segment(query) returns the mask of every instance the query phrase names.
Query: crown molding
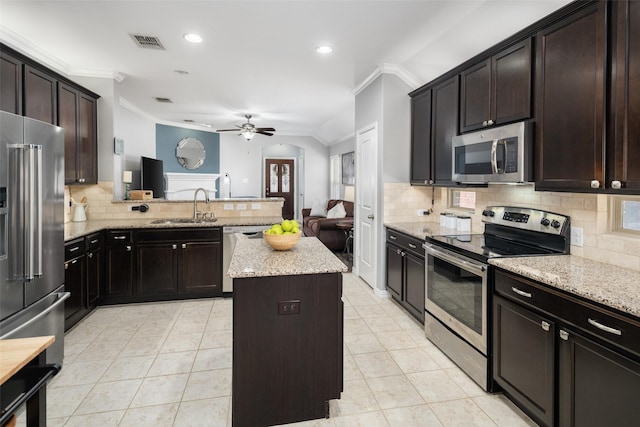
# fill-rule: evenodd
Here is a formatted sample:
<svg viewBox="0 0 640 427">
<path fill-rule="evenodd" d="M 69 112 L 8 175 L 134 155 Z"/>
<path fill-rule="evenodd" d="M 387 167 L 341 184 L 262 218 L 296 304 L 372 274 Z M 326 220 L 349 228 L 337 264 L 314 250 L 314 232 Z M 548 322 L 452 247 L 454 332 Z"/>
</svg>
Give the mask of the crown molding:
<svg viewBox="0 0 640 427">
<path fill-rule="evenodd" d="M 378 64 L 375 70 L 365 78 L 353 91 L 354 96 L 357 95 L 369 85 L 378 77 L 383 74 L 394 74 L 414 90 L 423 85 L 423 83 L 403 67 L 401 65 L 388 63 Z"/>
<path fill-rule="evenodd" d="M 119 105 L 149 120 L 157 123 L 159 120 L 155 117 L 148 113 L 142 110 L 132 103 L 123 97 L 119 97 Z"/>
</svg>

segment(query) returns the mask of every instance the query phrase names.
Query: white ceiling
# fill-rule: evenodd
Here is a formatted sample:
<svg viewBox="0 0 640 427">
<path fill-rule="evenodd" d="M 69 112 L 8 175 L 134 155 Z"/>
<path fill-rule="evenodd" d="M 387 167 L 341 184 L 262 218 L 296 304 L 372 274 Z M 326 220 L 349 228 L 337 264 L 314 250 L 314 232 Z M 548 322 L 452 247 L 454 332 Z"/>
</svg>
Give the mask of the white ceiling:
<svg viewBox="0 0 640 427">
<path fill-rule="evenodd" d="M 129 104 L 161 121 L 183 124 L 185 119 L 212 125 L 214 129 L 233 127 L 244 122 L 244 114 L 253 114 L 256 127 L 276 127 L 278 135 L 312 135 L 326 145 L 354 134 L 354 91 L 377 69 L 407 70 L 406 81 L 416 88 L 569 2 L 565 0 L 486 0 L 340 1 L 324 0 L 256 1 L 86 0 L 62 1 L 0 0 L 0 40 L 68 75 L 124 76 L 119 93 Z M 129 33 L 157 36 L 165 47 L 164 51 L 139 49 L 132 40 Z M 196 32 L 205 39 L 201 44 L 190 44 L 181 37 L 187 32 Z M 335 52 L 324 56 L 315 52 L 315 47 L 325 43 L 332 45 Z M 173 104 L 157 103 L 153 97 L 172 98 Z M 178 75 L 175 70 L 187 70 L 189 75 Z"/>
</svg>

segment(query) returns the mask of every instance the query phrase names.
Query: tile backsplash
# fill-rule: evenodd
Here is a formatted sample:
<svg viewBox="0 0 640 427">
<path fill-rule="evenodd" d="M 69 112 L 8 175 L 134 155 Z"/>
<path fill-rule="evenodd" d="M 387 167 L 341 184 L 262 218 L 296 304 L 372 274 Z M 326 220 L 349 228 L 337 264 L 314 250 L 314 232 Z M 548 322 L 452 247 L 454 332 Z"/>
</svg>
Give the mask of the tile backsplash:
<svg viewBox="0 0 640 427">
<path fill-rule="evenodd" d="M 86 196 L 88 205 L 86 213 L 89 220 L 121 219 L 141 218 L 141 214 L 150 219 L 190 217 L 193 213 L 193 201 L 147 201 L 143 200 L 129 201 L 113 201 L 113 186 L 111 182 L 101 182 L 96 185 L 78 186 L 65 186 L 65 223 L 72 221 L 74 207 L 70 207 L 71 199 L 78 202 Z M 256 199 L 256 202 L 230 200 L 212 199 L 208 205 L 203 201 L 198 202 L 198 211 L 212 212 L 219 218 L 227 217 L 282 216 L 282 200 L 266 201 L 262 199 Z M 131 205 L 139 205 L 144 203 L 148 204 L 149 210 L 143 214 L 139 212 L 130 210 Z"/>
<path fill-rule="evenodd" d="M 536 192 L 533 185 L 491 185 L 487 188 L 465 189 L 476 193 L 476 211 L 470 214 L 468 210 L 461 210 L 472 217 L 472 233 L 482 233 L 484 228 L 481 217 L 482 208 L 491 205 L 504 205 L 530 207 L 560 213 L 571 217 L 571 226 L 583 228 L 583 247 L 571 245 L 571 254 L 620 266 L 640 270 L 640 239 L 612 233 L 609 228 L 609 196 L 600 194 Z M 384 186 L 384 222 L 416 221 L 439 222 L 439 213 L 444 212 L 457 212 L 448 208 L 448 188 L 415 187 L 404 183 L 389 183 Z M 416 211 L 420 209 L 427 209 L 431 208 L 432 190 L 434 195 L 434 212 L 425 218 L 417 216 Z"/>
</svg>

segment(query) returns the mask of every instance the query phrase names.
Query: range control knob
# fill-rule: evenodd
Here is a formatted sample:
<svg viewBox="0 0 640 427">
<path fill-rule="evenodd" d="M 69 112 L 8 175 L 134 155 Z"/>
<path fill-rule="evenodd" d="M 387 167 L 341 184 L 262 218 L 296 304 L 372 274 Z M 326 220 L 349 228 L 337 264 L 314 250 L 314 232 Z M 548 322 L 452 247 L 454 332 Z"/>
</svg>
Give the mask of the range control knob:
<svg viewBox="0 0 640 427">
<path fill-rule="evenodd" d="M 495 212 L 490 210 L 483 210 L 482 215 L 484 216 L 493 217 L 495 216 Z"/>
<path fill-rule="evenodd" d="M 560 227 L 560 222 L 556 220 L 553 220 L 551 223 L 551 227 L 555 228 L 556 229 Z"/>
<path fill-rule="evenodd" d="M 540 224 L 546 227 L 550 225 L 550 222 L 548 218 L 543 218 L 542 220 L 541 218 Z"/>
</svg>

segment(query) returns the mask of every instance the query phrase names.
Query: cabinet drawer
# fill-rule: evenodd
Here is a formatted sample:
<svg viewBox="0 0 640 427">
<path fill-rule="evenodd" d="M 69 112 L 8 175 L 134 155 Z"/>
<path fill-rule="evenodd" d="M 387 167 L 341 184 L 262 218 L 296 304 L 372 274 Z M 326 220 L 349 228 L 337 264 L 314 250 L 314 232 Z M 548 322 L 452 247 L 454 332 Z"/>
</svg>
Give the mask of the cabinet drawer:
<svg viewBox="0 0 640 427">
<path fill-rule="evenodd" d="M 398 232 L 391 229 L 387 229 L 387 241 L 399 247 L 404 250 L 409 251 L 420 257 L 424 258 L 425 254 L 422 246 L 423 242 L 419 239 L 409 236 L 403 233 Z"/>
<path fill-rule="evenodd" d="M 79 239 L 72 241 L 65 243 L 65 261 L 72 260 L 70 259 L 76 258 L 82 255 L 84 255 L 85 251 L 85 244 L 84 239 Z"/>
<path fill-rule="evenodd" d="M 102 246 L 102 237 L 101 233 L 95 233 L 85 237 L 85 243 L 86 251 L 92 251 L 98 249 Z"/>
<path fill-rule="evenodd" d="M 106 244 L 110 246 L 114 246 L 127 245 L 131 244 L 132 240 L 132 232 L 130 231 L 116 230 L 106 232 Z"/>
<path fill-rule="evenodd" d="M 495 290 L 498 294 L 558 318 L 564 323 L 574 326 L 596 337 L 640 355 L 640 322 L 623 316 L 611 310 L 560 292 L 556 290 L 523 278 L 516 277 L 496 270 L 495 277 Z"/>
<path fill-rule="evenodd" d="M 146 229 L 138 230 L 136 241 L 139 242 L 164 242 L 177 241 L 181 242 L 190 241 L 212 241 L 217 242 L 221 241 L 221 230 L 219 226 L 215 228 L 204 228 L 182 229 Z"/>
</svg>

